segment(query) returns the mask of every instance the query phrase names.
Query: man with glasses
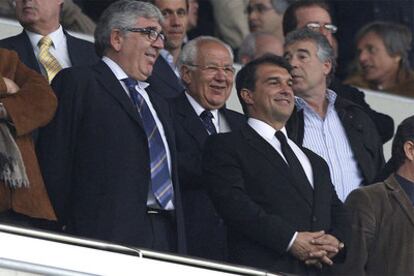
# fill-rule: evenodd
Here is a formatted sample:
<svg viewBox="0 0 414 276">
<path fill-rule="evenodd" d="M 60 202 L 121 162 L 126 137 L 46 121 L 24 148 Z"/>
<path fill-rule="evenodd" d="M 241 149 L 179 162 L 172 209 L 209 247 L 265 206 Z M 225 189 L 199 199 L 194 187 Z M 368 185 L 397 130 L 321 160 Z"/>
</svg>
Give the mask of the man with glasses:
<svg viewBox="0 0 414 276">
<path fill-rule="evenodd" d="M 297 29 L 306 27 L 307 28 L 319 32 L 324 35 L 335 52 L 335 57 L 337 57 L 337 43 L 334 36 L 338 29 L 338 27 L 333 24 L 328 5 L 321 1 L 314 0 L 310 1 L 301 0 L 290 5 L 286 11 L 283 18 L 283 31 L 285 35 Z M 335 77 L 330 80 L 329 88 L 336 92 L 338 95 L 351 101 L 361 106 L 375 124 L 384 144 L 385 143 L 392 138 L 394 130 L 394 122 L 390 116 L 375 111 L 366 103 L 364 93 L 357 89 L 348 85 L 343 85 L 339 79 Z"/>
<path fill-rule="evenodd" d="M 288 6 L 288 0 L 250 0 L 248 5 L 246 8 L 246 12 L 248 16 L 248 20 L 250 32 L 254 32 L 258 31 L 267 32 L 272 34 L 282 41 L 283 41 L 283 33 L 282 22 L 283 14 Z"/>
<path fill-rule="evenodd" d="M 178 67 L 176 66 L 178 57 L 180 53 L 186 35 L 188 22 L 188 12 L 189 4 L 188 0 L 151 0 L 150 2 L 159 8 L 165 19 L 161 23 L 163 31 L 166 37 L 165 48 L 160 51 L 160 55 L 157 60 L 154 66 L 153 72 L 148 81 L 155 91 L 166 98 L 172 98 L 182 94 L 184 88 L 180 81 L 180 73 Z"/>
<path fill-rule="evenodd" d="M 5 39 L 0 41 L 0 47 L 10 49 L 16 51 L 19 55 L 21 61 L 31 68 L 42 74 L 51 82 L 55 75 L 60 69 L 75 66 L 92 64 L 98 60 L 92 43 L 76 38 L 68 34 L 59 23 L 61 10 L 65 0 L 34 0 L 30 1 L 22 0 L 15 0 L 16 16 L 18 20 L 24 29 L 20 34 Z"/>
<path fill-rule="evenodd" d="M 176 132 L 180 184 L 182 188 L 182 193 L 187 239 L 188 253 L 195 256 L 222 261 L 226 260 L 226 235 L 223 223 L 216 213 L 203 185 L 201 174 L 201 157 L 205 142 L 210 135 L 235 130 L 245 122 L 244 116 L 225 107 L 225 103 L 230 94 L 234 78 L 233 57 L 231 49 L 228 45 L 213 37 L 201 36 L 187 43 L 181 52 L 178 63 L 181 70 L 181 76 L 187 91 L 173 101 L 174 111 L 174 128 Z"/>
<path fill-rule="evenodd" d="M 168 104 L 145 82 L 152 71 L 153 66 L 164 44 L 165 37 L 161 32 L 162 13 L 151 4 L 132 0 L 121 0 L 110 5 L 101 16 L 95 32 L 95 46 L 102 60 L 94 65 L 63 70 L 52 83 L 59 101 L 59 106 L 54 120 L 40 132 L 38 151 L 42 171 L 53 206 L 64 231 L 71 234 L 162 251 L 183 253 L 185 245 L 181 204 L 176 167 L 175 145 Z"/>
</svg>

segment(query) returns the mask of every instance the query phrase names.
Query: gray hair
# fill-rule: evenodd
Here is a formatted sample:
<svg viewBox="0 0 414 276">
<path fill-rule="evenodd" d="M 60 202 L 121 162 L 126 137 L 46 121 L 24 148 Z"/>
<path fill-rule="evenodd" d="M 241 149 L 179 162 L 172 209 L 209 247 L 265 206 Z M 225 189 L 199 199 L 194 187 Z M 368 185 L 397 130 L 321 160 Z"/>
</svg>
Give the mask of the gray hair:
<svg viewBox="0 0 414 276">
<path fill-rule="evenodd" d="M 390 56 L 401 56 L 400 69 L 406 70 L 410 70 L 409 54 L 408 54 L 411 49 L 412 35 L 408 27 L 403 25 L 391 22 L 378 21 L 374 21 L 364 26 L 357 32 L 355 40 L 357 42 L 362 39 L 365 35 L 371 32 L 379 36 L 382 40 L 387 51 Z"/>
<path fill-rule="evenodd" d="M 113 3 L 103 12 L 99 20 L 94 33 L 96 51 L 99 56 L 103 56 L 107 50 L 111 48 L 110 39 L 112 30 L 119 29 L 124 34 L 126 33 L 125 29 L 133 27 L 138 19 L 142 17 L 149 19 L 157 19 L 161 24 L 163 17 L 158 8 L 151 4 L 139 1 L 129 0 L 121 0 Z"/>
<path fill-rule="evenodd" d="M 317 48 L 317 53 L 318 59 L 322 62 L 330 62 L 332 66 L 331 70 L 327 77 L 327 84 L 328 86 L 333 77 L 335 71 L 336 63 L 335 52 L 334 50 L 324 35 L 320 33 L 312 31 L 307 28 L 302 28 L 291 32 L 286 36 L 285 41 L 284 48 L 299 41 L 310 41 L 315 43 Z"/>
<path fill-rule="evenodd" d="M 214 42 L 219 44 L 226 48 L 228 50 L 231 60 L 233 60 L 234 56 L 232 50 L 230 46 L 219 39 L 211 36 L 200 36 L 185 44 L 185 45 L 181 51 L 177 62 L 177 67 L 181 69 L 183 65 L 195 64 L 198 56 L 198 49 L 203 43 L 210 42 Z"/>
</svg>

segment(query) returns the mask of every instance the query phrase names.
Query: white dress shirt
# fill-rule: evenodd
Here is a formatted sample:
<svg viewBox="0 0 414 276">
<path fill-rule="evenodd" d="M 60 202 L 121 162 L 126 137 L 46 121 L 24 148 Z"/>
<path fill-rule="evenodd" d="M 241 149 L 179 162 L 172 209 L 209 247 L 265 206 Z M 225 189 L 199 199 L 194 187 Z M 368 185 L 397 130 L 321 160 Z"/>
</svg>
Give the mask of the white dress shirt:
<svg viewBox="0 0 414 276">
<path fill-rule="evenodd" d="M 191 105 L 195 111 L 198 117 L 200 117 L 201 113 L 206 110 L 206 109 L 199 104 L 193 97 L 186 92 L 185 93 L 185 94 Z M 217 133 L 220 133 L 220 118 L 219 113 L 217 109 L 213 110 L 209 110 L 212 114 L 213 116 L 212 121 Z"/>
</svg>

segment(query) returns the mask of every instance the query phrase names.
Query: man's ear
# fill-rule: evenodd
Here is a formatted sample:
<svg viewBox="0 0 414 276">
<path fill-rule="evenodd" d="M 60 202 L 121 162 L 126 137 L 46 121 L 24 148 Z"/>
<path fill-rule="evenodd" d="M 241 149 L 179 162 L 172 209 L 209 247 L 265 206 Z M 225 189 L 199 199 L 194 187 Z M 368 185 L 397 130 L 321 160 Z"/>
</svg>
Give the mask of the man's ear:
<svg viewBox="0 0 414 276">
<path fill-rule="evenodd" d="M 323 64 L 324 72 L 325 76 L 328 76 L 330 72 L 331 72 L 333 68 L 332 67 L 332 62 L 330 61 L 325 61 Z"/>
<path fill-rule="evenodd" d="M 240 91 L 240 95 L 243 100 L 246 104 L 247 105 L 252 105 L 254 102 L 254 98 L 253 100 L 252 92 L 248 89 L 244 88 Z"/>
<path fill-rule="evenodd" d="M 410 140 L 404 143 L 404 150 L 406 158 L 410 160 L 410 161 L 414 161 L 414 142 Z"/>
<path fill-rule="evenodd" d="M 190 77 L 191 70 L 187 67 L 189 66 L 183 65 L 182 65 L 180 70 L 181 78 L 186 85 L 189 85 L 191 82 L 191 75 Z"/>
<path fill-rule="evenodd" d="M 110 37 L 110 43 L 112 47 L 115 52 L 119 52 L 122 48 L 124 37 L 124 36 L 121 31 L 122 30 L 117 29 L 113 29 L 111 32 Z"/>
</svg>

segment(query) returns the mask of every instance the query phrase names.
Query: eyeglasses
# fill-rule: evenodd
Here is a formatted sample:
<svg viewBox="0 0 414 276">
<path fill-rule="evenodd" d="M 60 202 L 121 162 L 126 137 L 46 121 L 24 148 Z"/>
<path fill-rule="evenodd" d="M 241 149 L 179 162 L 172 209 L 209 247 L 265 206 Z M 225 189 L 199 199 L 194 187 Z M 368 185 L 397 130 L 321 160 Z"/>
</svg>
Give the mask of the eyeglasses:
<svg viewBox="0 0 414 276">
<path fill-rule="evenodd" d="M 165 41 L 165 35 L 161 32 L 159 32 L 151 28 L 126 28 L 122 30 L 126 31 L 140 33 L 146 34 L 149 40 L 154 42 L 155 41 L 159 38 L 163 41 Z"/>
<path fill-rule="evenodd" d="M 306 27 L 311 30 L 317 32 L 319 32 L 322 26 L 328 32 L 333 34 L 337 32 L 338 28 L 338 27 L 332 24 L 326 24 L 322 25 L 316 22 L 313 22 L 306 24 Z"/>
<path fill-rule="evenodd" d="M 207 65 L 190 64 L 186 64 L 187 66 L 196 67 L 205 72 L 208 74 L 213 75 L 217 74 L 220 71 L 218 70 L 223 70 L 225 74 L 225 75 L 230 76 L 234 75 L 235 71 L 235 68 L 232 66 L 225 66 Z"/>
<path fill-rule="evenodd" d="M 260 14 L 262 14 L 269 10 L 271 10 L 274 8 L 272 7 L 266 6 L 262 4 L 257 4 L 255 5 L 251 5 L 247 6 L 245 12 L 246 14 L 250 14 L 256 11 Z"/>
</svg>

